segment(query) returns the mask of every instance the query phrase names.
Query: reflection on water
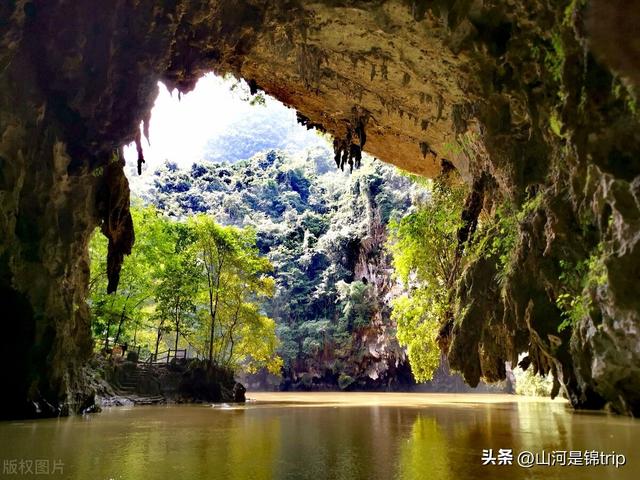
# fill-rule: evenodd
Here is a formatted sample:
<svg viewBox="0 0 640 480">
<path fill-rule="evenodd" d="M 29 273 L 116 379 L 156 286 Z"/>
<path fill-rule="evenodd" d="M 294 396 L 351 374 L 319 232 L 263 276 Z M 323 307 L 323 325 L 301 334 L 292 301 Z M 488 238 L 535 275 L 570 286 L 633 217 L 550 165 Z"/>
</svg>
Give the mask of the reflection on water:
<svg viewBox="0 0 640 480">
<path fill-rule="evenodd" d="M 418 414 L 414 421 L 409 439 L 401 447 L 398 462 L 398 477 L 404 479 L 420 479 L 425 478 L 425 472 L 429 473 L 429 478 L 447 479 L 451 477 L 447 440 L 442 434 L 435 418 Z"/>
<path fill-rule="evenodd" d="M 639 478 L 640 469 L 636 454 L 640 439 L 640 421 L 597 414 L 578 414 L 567 410 L 564 404 L 547 402 L 442 404 L 430 402 L 428 397 L 418 406 L 405 407 L 378 401 L 375 394 L 362 403 L 301 405 L 260 403 L 229 409 L 205 406 L 140 407 L 129 409 L 114 409 L 89 417 L 38 421 L 0 423 L 0 470 L 5 460 L 61 459 L 64 464 L 64 473 L 56 478 L 87 479 L 267 479 L 439 479 L 549 478 L 576 479 Z M 619 469 L 612 467 L 555 467 L 481 466 L 482 449 L 497 450 L 509 447 L 515 451 L 587 450 L 615 451 L 627 455 L 627 465 Z M 408 396 L 405 404 L 412 404 L 416 396 Z M 13 475 L 13 478 L 26 478 L 30 475 Z"/>
</svg>

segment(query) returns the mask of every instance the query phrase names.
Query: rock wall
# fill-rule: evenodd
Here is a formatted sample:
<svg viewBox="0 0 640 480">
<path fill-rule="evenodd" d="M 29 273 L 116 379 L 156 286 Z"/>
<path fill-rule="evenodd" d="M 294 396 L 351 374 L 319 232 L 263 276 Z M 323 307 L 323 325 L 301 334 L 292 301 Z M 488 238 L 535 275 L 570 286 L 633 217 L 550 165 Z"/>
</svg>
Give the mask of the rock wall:
<svg viewBox="0 0 640 480">
<path fill-rule="evenodd" d="M 91 349 L 87 308 L 84 302 L 88 277 L 86 241 L 98 225 L 109 238 L 111 286 L 116 287 L 120 260 L 134 241 L 128 207 L 128 188 L 122 172 L 120 146 L 140 139 L 140 123 L 146 126 L 159 79 L 187 93 L 205 71 L 236 74 L 297 109 L 304 124 L 322 127 L 335 136 L 337 162 L 357 160 L 361 148 L 410 171 L 432 176 L 453 165 L 469 183 L 482 188 L 483 214 L 493 215 L 497 205 L 508 200 L 519 209 L 514 268 L 495 286 L 496 259 L 482 258 L 468 266 L 460 289 L 461 309 L 452 328 L 450 361 L 473 385 L 482 376 L 491 380 L 504 378 L 504 360 L 514 360 L 519 351 L 529 351 L 532 368 L 553 371 L 576 407 L 609 405 L 617 411 L 637 414 L 640 407 L 640 301 L 635 293 L 640 267 L 638 244 L 640 142 L 636 109 L 638 0 L 586 1 L 497 0 L 411 1 L 350 0 L 298 1 L 134 0 L 11 0 L 0 5 L 0 296 L 5 312 L 0 347 L 14 359 L 15 368 L 2 368 L 4 416 L 54 415 L 79 410 L 92 397 L 79 372 Z M 557 332 L 562 317 L 556 301 L 562 289 L 560 261 L 577 264 L 592 259 L 599 265 L 597 281 L 583 282 L 589 308 L 570 328 Z"/>
<path fill-rule="evenodd" d="M 514 246 L 506 265 L 500 265 L 500 259 L 483 257 L 468 266 L 458 293 L 460 302 L 449 358 L 453 367 L 461 370 L 472 385 L 481 376 L 490 380 L 503 379 L 505 358 L 515 364 L 518 352 L 529 351 L 523 366 L 531 365 L 539 373 L 552 372 L 556 378 L 554 395 L 562 388 L 575 407 L 595 408 L 607 407 L 615 411 L 638 415 L 640 406 L 640 337 L 638 332 L 640 305 L 631 292 L 638 281 L 638 218 L 640 203 L 638 185 L 640 142 L 636 99 L 639 92 L 630 79 L 617 77 L 596 58 L 615 65 L 617 60 L 609 56 L 594 57 L 590 50 L 589 27 L 600 32 L 592 38 L 595 52 L 601 53 L 602 29 L 612 33 L 613 25 L 595 27 L 598 13 L 619 17 L 624 9 L 631 17 L 640 13 L 637 2 L 611 2 L 595 2 L 590 10 L 586 2 L 575 1 L 556 9 L 540 4 L 521 3 L 510 16 L 510 34 L 502 55 L 486 58 L 485 68 L 494 73 L 482 83 L 483 100 L 476 103 L 486 155 L 476 156 L 474 177 L 482 177 L 486 212 L 495 213 L 497 202 L 513 202 L 517 221 Z M 632 44 L 634 32 L 623 32 Z M 499 270 L 502 276 L 501 285 L 494 281 Z M 570 324 L 564 329 L 557 328 L 568 318 Z"/>
</svg>

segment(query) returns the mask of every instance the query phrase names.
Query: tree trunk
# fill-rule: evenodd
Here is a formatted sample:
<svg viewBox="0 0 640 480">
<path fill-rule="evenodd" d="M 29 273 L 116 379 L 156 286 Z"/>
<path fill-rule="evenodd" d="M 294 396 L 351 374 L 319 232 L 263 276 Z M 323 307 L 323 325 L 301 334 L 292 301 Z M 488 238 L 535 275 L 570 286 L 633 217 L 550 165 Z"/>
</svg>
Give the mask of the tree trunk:
<svg viewBox="0 0 640 480">
<path fill-rule="evenodd" d="M 137 334 L 139 326 L 139 321 L 136 320 L 135 325 L 133 341 L 133 345 L 136 345 L 137 343 Z"/>
<path fill-rule="evenodd" d="M 231 364 L 235 341 L 233 335 L 236 326 L 238 322 L 239 312 L 242 304 L 242 300 L 240 297 L 238 300 L 238 305 L 235 312 L 234 316 L 234 320 L 229 329 L 228 339 L 225 343 L 224 348 L 225 351 L 230 342 L 230 349 L 227 360 L 225 362 L 226 366 Z M 224 356 L 224 350 L 223 353 Z"/>
<path fill-rule="evenodd" d="M 112 319 L 112 313 L 113 304 L 116 296 L 112 296 L 111 301 L 111 303 L 108 311 L 110 312 L 109 315 L 109 319 L 107 325 L 107 329 L 106 329 L 104 350 L 106 351 L 108 349 L 109 345 L 109 335 Z"/>
<path fill-rule="evenodd" d="M 215 294 L 215 302 L 211 306 L 212 300 L 212 294 L 210 294 L 210 304 L 211 326 L 210 336 L 209 355 L 209 365 L 213 364 L 213 346 L 215 330 L 215 321 L 219 299 L 220 283 L 221 274 L 223 263 L 223 261 L 219 261 L 218 270 L 216 279 Z"/>
<path fill-rule="evenodd" d="M 161 321 L 158 327 L 157 332 L 157 337 L 155 346 L 155 350 L 154 359 L 157 360 L 159 345 L 161 338 L 161 330 L 163 325 L 163 321 Z"/>
<path fill-rule="evenodd" d="M 112 321 L 112 316 L 110 313 L 109 318 L 107 325 L 105 336 L 104 348 L 105 352 L 108 348 L 109 346 L 109 333 Z"/>
<path fill-rule="evenodd" d="M 177 352 L 180 332 L 179 323 L 179 315 L 180 314 L 176 313 L 176 334 L 175 345 L 175 349 Z"/>
<path fill-rule="evenodd" d="M 126 309 L 127 303 L 130 297 L 130 294 L 128 294 L 122 309 L 117 331 L 116 336 L 114 340 L 114 344 L 117 344 L 120 336 L 121 334 L 122 326 L 126 317 Z"/>
</svg>

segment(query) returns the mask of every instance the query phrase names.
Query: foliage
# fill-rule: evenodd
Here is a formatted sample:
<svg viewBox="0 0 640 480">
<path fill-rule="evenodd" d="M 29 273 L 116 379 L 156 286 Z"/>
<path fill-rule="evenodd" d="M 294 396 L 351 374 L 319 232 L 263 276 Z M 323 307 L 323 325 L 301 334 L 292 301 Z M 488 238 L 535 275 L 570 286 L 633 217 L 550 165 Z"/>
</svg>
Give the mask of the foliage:
<svg viewBox="0 0 640 480">
<path fill-rule="evenodd" d="M 395 271 L 403 282 L 409 283 L 410 277 L 415 276 L 416 283 L 425 283 L 433 287 L 442 284 L 450 285 L 455 261 L 455 252 L 457 245 L 457 232 L 462 225 L 461 216 L 465 190 L 462 186 L 453 187 L 435 182 L 432 187 L 430 199 L 421 205 L 414 211 L 400 220 L 390 223 L 391 239 L 389 247 L 393 255 Z"/>
<path fill-rule="evenodd" d="M 355 379 L 352 377 L 343 373 L 339 375 L 338 382 L 338 386 L 341 390 L 345 390 L 355 382 Z"/>
<path fill-rule="evenodd" d="M 163 333 L 170 331 L 169 324 L 176 333 L 175 338 L 174 349 L 178 348 L 180 334 L 187 335 L 195 326 L 196 298 L 199 286 L 197 280 L 198 271 L 195 259 L 185 240 L 189 233 L 182 224 L 177 223 L 173 224 L 167 224 L 168 228 L 172 229 L 174 243 L 172 251 L 165 257 L 164 267 L 159 275 L 159 281 L 154 293 L 156 304 L 156 316 L 158 323 L 154 353 L 157 355 L 160 341 Z"/>
<path fill-rule="evenodd" d="M 349 331 L 357 330 L 368 325 L 373 315 L 375 307 L 375 302 L 372 289 L 366 284 L 361 281 L 354 281 L 349 284 L 342 280 L 336 284 L 337 292 L 337 300 L 342 306 L 342 314 L 339 319 L 338 324 L 341 330 L 345 331 Z"/>
<path fill-rule="evenodd" d="M 402 346 L 406 344 L 414 378 L 419 382 L 431 380 L 435 371 L 439 367 L 440 357 L 440 352 L 436 343 L 436 339 L 440 326 L 442 311 L 442 305 L 434 301 L 430 291 L 426 288 L 412 290 L 410 295 L 404 295 L 397 298 L 393 301 L 393 310 L 392 317 L 397 325 L 397 337 Z"/>
<path fill-rule="evenodd" d="M 558 117 L 557 113 L 553 112 L 552 112 L 549 118 L 550 127 L 553 133 L 557 136 L 561 138 L 563 137 L 562 129 L 563 127 L 562 121 Z"/>
<path fill-rule="evenodd" d="M 148 320 L 154 290 L 157 286 L 157 280 L 164 266 L 163 261 L 170 252 L 170 247 L 165 226 L 153 207 L 132 208 L 132 216 L 137 229 L 136 247 L 130 256 L 126 256 L 121 272 L 119 288 L 116 295 L 107 295 L 106 256 L 108 241 L 102 234 L 95 234 L 92 238 L 89 248 L 91 258 L 90 303 L 93 312 L 92 329 L 95 336 L 100 339 L 98 346 L 108 349 L 110 340 L 118 342 L 130 337 L 135 339 L 138 327 Z"/>
<path fill-rule="evenodd" d="M 90 303 L 93 311 L 94 333 L 105 338 L 104 347 L 108 349 L 110 337 L 117 323 L 117 332 L 113 341 L 137 343 L 146 340 L 148 351 L 157 354 L 161 343 L 172 332 L 176 333 L 166 347 L 177 349 L 179 345 L 187 346 L 217 365 L 251 372 L 264 366 L 274 373 L 280 371 L 281 361 L 276 354 L 275 322 L 264 314 L 260 299 L 273 295 L 274 285 L 271 263 L 258 252 L 254 230 L 218 225 L 211 217 L 199 215 L 186 222 L 173 220 L 163 216 L 153 207 L 133 207 L 132 213 L 136 230 L 136 248 L 123 264 L 120 288 L 116 294 L 106 295 L 105 238 L 96 234 L 91 243 L 92 270 L 93 274 Z"/>
<path fill-rule="evenodd" d="M 262 314 L 259 299 L 273 295 L 274 281 L 269 275 L 273 269 L 270 262 L 259 254 L 253 230 L 219 225 L 210 216 L 198 215 L 188 220 L 188 225 L 194 233 L 193 251 L 199 267 L 199 277 L 202 288 L 201 303 L 205 306 L 207 321 L 202 323 L 207 327 L 200 330 L 200 343 L 208 353 L 208 360 L 218 364 L 232 366 L 243 366 L 250 372 L 263 365 L 278 373 L 279 362 L 271 353 L 276 346 L 275 335 L 275 326 L 272 320 Z"/>
<path fill-rule="evenodd" d="M 626 84 L 619 78 L 614 77 L 612 83 L 612 93 L 615 98 L 624 102 L 626 109 L 634 115 L 638 115 L 638 107 L 637 98 L 633 94 L 628 85 Z"/>
<path fill-rule="evenodd" d="M 393 256 L 393 264 L 397 275 L 410 292 L 393 300 L 393 317 L 397 324 L 398 341 L 407 346 L 414 377 L 419 381 L 429 380 L 438 366 L 440 353 L 436 345 L 436 337 L 441 325 L 452 317 L 453 305 L 453 292 L 460 268 L 457 252 L 457 233 L 462 224 L 461 216 L 465 190 L 464 186 L 454 186 L 435 181 L 432 185 L 430 198 L 402 219 L 391 223 L 389 248 Z"/>
<path fill-rule="evenodd" d="M 520 212 L 510 201 L 505 201 L 497 207 L 493 216 L 480 224 L 472 243 L 468 249 L 469 258 L 474 259 L 482 257 L 489 258 L 495 258 L 497 262 L 497 280 L 502 286 L 513 271 L 517 241 L 518 227 L 518 222 L 535 209 L 539 199 L 526 204 Z"/>
<path fill-rule="evenodd" d="M 379 234 L 373 228 L 384 228 L 388 222 L 401 217 L 412 203 L 412 197 L 421 195 L 408 179 L 395 173 L 394 169 L 364 157 L 362 167 L 350 176 L 335 170 L 330 150 L 317 148 L 295 157 L 274 151 L 233 163 L 197 163 L 187 172 L 166 164 L 155 173 L 154 189 L 146 198 L 169 216 L 181 218 L 201 213 L 214 216 L 223 225 L 249 227 L 254 231 L 257 249 L 272 263 L 275 289 L 272 297 L 263 296 L 258 300 L 268 317 L 274 319 L 279 343 L 278 351 L 288 369 L 319 369 L 321 363 L 334 361 L 323 356 L 326 351 L 339 356 L 352 354 L 359 348 L 352 334 L 368 326 L 374 316 L 381 315 L 390 322 L 386 300 L 377 294 L 373 286 L 355 278 L 355 270 L 364 242 Z M 369 254 L 375 262 L 385 265 L 388 261 L 386 251 L 372 249 Z"/>
<path fill-rule="evenodd" d="M 553 377 L 551 373 L 544 376 L 533 374 L 532 369 L 523 370 L 519 367 L 515 367 L 513 371 L 515 378 L 515 391 L 517 395 L 534 396 L 539 396 L 548 397 L 551 393 L 553 382 Z"/>
<path fill-rule="evenodd" d="M 564 64 L 566 55 L 564 51 L 564 47 L 560 36 L 557 32 L 553 32 L 551 38 L 551 47 L 545 54 L 544 63 L 546 68 L 551 74 L 553 79 L 560 84 L 562 81 Z"/>
<path fill-rule="evenodd" d="M 601 242 L 588 258 L 574 263 L 564 260 L 560 261 L 561 274 L 559 278 L 562 283 L 563 291 L 556 297 L 556 304 L 562 313 L 563 320 L 558 327 L 559 332 L 570 326 L 573 326 L 588 315 L 592 305 L 591 290 L 600 286 L 605 285 L 608 280 L 606 268 L 604 261 L 604 247 Z"/>
</svg>

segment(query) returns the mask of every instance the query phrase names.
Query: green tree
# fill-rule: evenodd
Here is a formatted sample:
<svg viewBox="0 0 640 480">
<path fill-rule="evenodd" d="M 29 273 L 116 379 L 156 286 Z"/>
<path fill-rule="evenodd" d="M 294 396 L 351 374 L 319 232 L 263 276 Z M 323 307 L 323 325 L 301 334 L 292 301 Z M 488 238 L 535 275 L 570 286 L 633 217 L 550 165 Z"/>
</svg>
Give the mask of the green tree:
<svg viewBox="0 0 640 480">
<path fill-rule="evenodd" d="M 165 221 L 154 207 L 141 207 L 135 206 L 132 210 L 132 215 L 137 234 L 136 244 L 132 254 L 126 257 L 122 269 L 118 291 L 112 294 L 107 294 L 106 255 L 107 239 L 96 230 L 89 246 L 91 261 L 90 299 L 93 315 L 93 333 L 102 339 L 102 345 L 105 350 L 109 350 L 109 343 L 112 333 L 114 344 L 128 338 L 128 331 L 133 326 L 137 331 L 141 318 L 146 316 L 145 309 L 152 302 L 159 272 L 163 267 L 162 259 L 167 255 L 169 246 L 164 233 L 166 228 Z"/>
<path fill-rule="evenodd" d="M 156 208 L 135 206 L 131 209 L 138 238 L 133 252 L 124 262 L 118 292 L 106 295 L 106 240 L 99 234 L 93 238 L 89 247 L 92 260 L 91 295 L 94 334 L 102 340 L 103 348 L 108 350 L 110 341 L 131 340 L 130 327 L 134 326 L 133 342 L 139 333 L 147 339 L 150 351 L 157 354 L 165 332 L 176 332 L 171 347 L 177 350 L 182 338 L 207 355 L 211 363 L 232 369 L 242 368 L 250 372 L 264 366 L 277 373 L 282 363 L 276 354 L 277 342 L 274 321 L 265 315 L 262 308 L 263 301 L 274 294 L 271 262 L 259 253 L 255 232 L 250 228 L 223 227 L 204 214 L 185 221 L 173 220 L 158 214 Z"/>
<path fill-rule="evenodd" d="M 464 187 L 442 182 L 432 182 L 430 196 L 411 213 L 400 220 L 391 222 L 389 248 L 393 256 L 393 263 L 396 274 L 408 292 L 394 300 L 392 317 L 396 322 L 398 340 L 407 347 L 413 374 L 417 381 L 429 381 L 439 363 L 439 350 L 436 343 L 436 338 L 441 325 L 452 318 L 454 290 L 461 269 L 460 258 L 457 254 L 457 233 L 462 224 L 461 215 L 466 191 Z"/>
<path fill-rule="evenodd" d="M 166 324 L 167 319 L 175 332 L 174 350 L 178 350 L 180 334 L 186 335 L 195 325 L 196 300 L 198 293 L 198 272 L 197 263 L 189 243 L 184 239 L 189 237 L 188 232 L 180 222 L 172 226 L 175 243 L 174 252 L 167 259 L 155 292 L 159 320 L 155 350 L 157 356 L 162 332 L 167 331 Z"/>
<path fill-rule="evenodd" d="M 261 313 L 260 299 L 273 295 L 274 283 L 270 275 L 272 268 L 270 262 L 259 254 L 256 244 L 256 236 L 254 230 L 220 225 L 207 215 L 198 215 L 188 221 L 194 233 L 193 249 L 199 264 L 199 273 L 207 307 L 208 321 L 206 326 L 208 331 L 207 346 L 209 362 L 234 367 L 244 366 L 251 370 L 258 364 L 262 364 L 276 370 L 278 362 L 275 352 L 275 323 Z"/>
<path fill-rule="evenodd" d="M 375 306 L 375 299 L 371 288 L 366 284 L 361 281 L 354 281 L 350 283 L 341 281 L 336 284 L 337 290 L 337 300 L 342 306 L 342 314 L 339 320 L 339 324 L 342 330 L 346 332 L 351 332 L 369 324 L 373 317 Z"/>
</svg>

